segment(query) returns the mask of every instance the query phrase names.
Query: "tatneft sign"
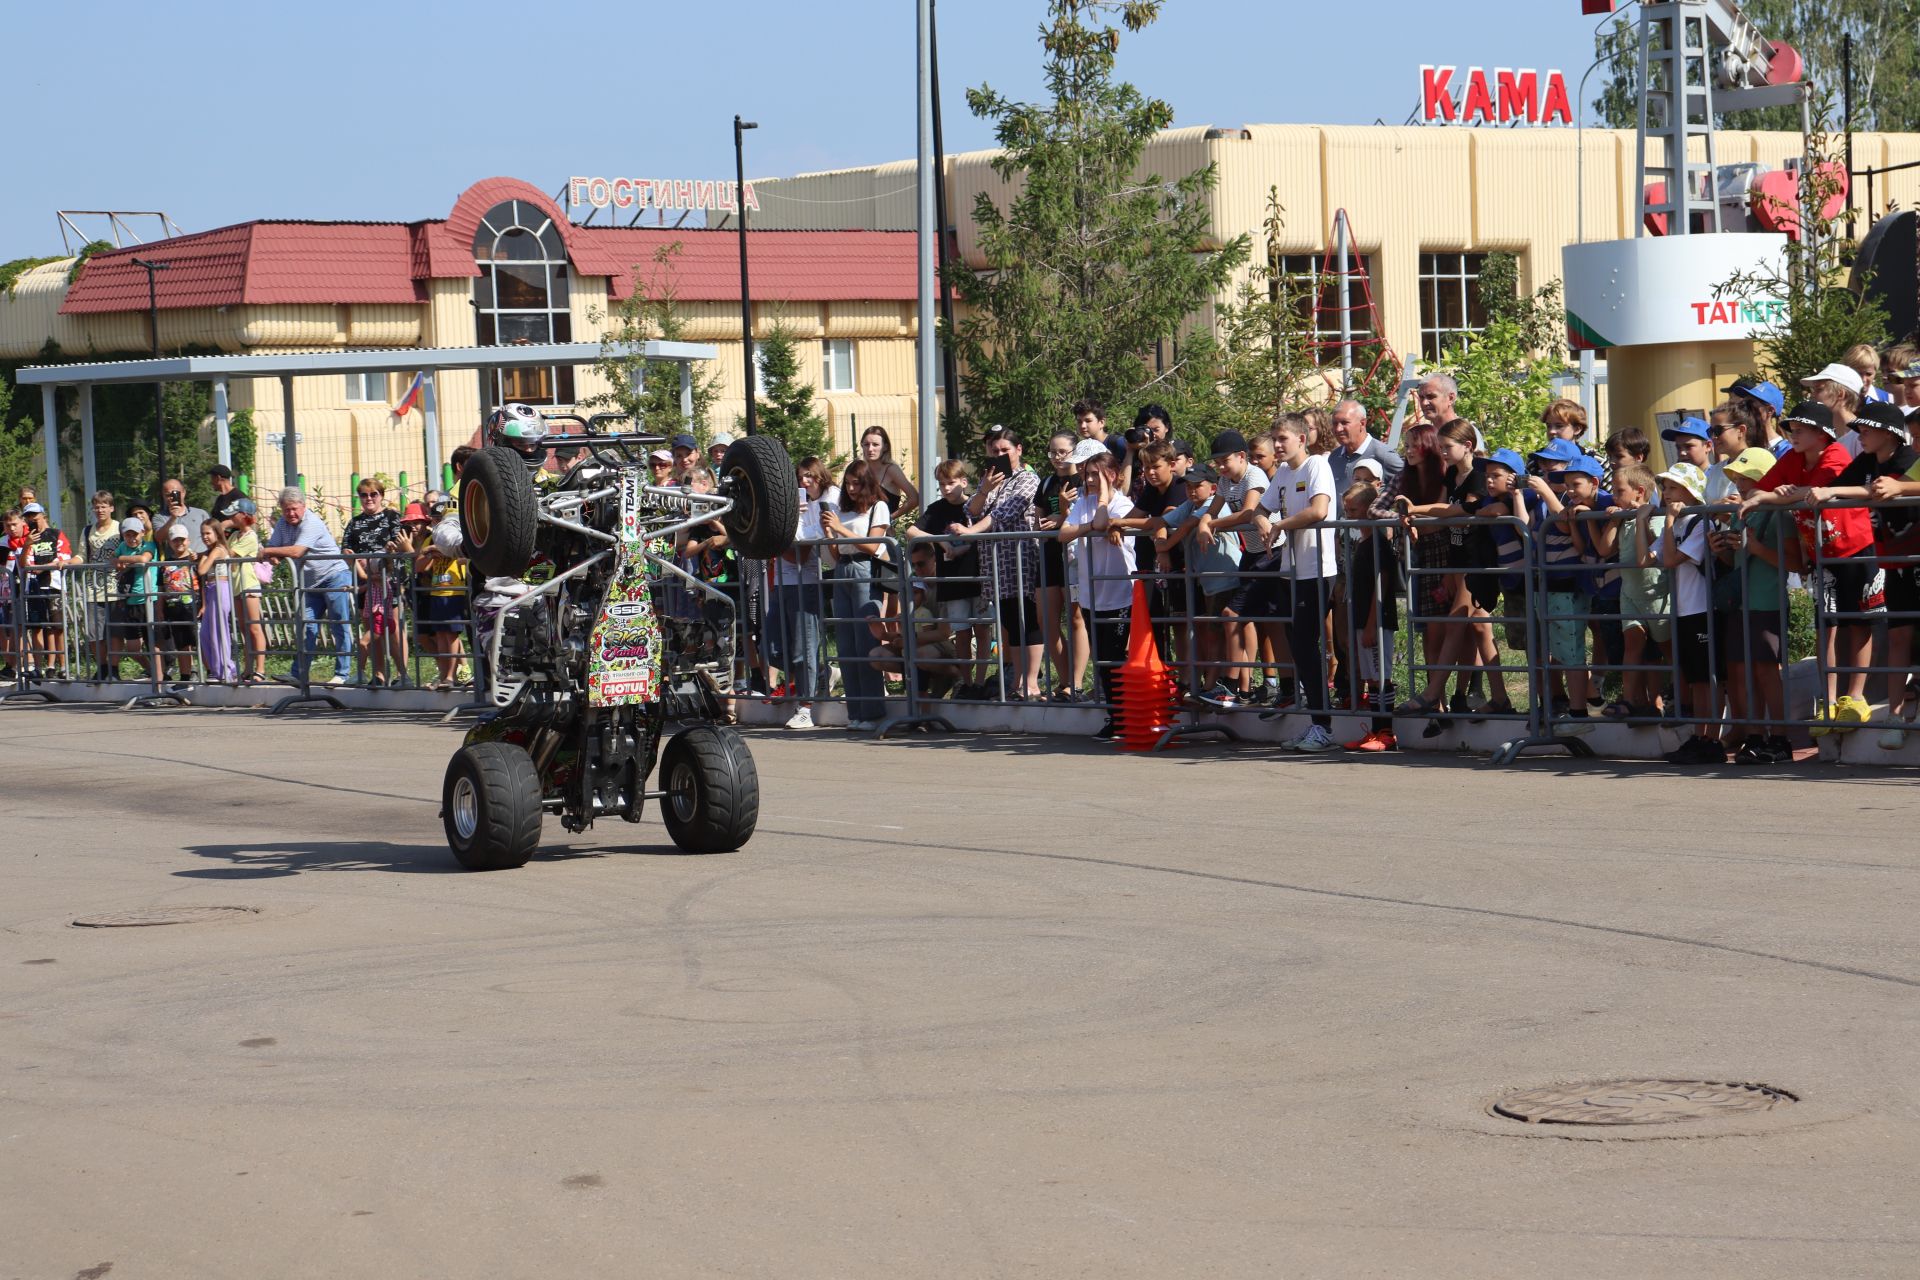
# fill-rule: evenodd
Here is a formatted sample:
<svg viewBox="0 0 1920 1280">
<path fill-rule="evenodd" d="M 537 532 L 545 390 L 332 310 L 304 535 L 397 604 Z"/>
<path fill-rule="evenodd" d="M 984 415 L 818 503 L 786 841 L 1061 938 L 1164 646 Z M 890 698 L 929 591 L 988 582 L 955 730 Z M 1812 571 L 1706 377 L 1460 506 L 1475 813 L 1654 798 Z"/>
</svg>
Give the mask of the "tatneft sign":
<svg viewBox="0 0 1920 1280">
<path fill-rule="evenodd" d="M 1723 233 L 1635 239 L 1564 246 L 1562 256 L 1569 343 L 1575 350 L 1755 338 L 1772 331 L 1787 319 L 1787 302 L 1777 298 L 1740 299 L 1723 296 L 1725 284 L 1736 276 L 1778 277 L 1784 269 L 1785 236 L 1771 233 Z"/>
<path fill-rule="evenodd" d="M 679 180 L 589 177 L 574 176 L 568 180 L 569 204 L 573 207 L 633 209 L 738 211 L 738 191 L 736 182 L 725 180 Z M 744 193 L 747 209 L 760 211 L 753 184 L 747 182 Z"/>
<path fill-rule="evenodd" d="M 1574 123 L 1566 80 L 1562 71 L 1495 68 L 1491 75 L 1483 68 L 1468 68 L 1463 76 L 1458 67 L 1422 65 L 1422 117 L 1426 123 L 1543 124 Z"/>
</svg>

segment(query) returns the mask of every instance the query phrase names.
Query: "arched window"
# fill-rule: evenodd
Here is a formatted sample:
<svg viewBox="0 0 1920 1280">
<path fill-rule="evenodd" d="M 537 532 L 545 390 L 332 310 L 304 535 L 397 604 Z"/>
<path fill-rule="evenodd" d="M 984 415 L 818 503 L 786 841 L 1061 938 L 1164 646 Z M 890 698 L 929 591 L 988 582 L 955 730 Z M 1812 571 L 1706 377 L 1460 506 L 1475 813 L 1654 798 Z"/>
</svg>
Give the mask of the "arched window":
<svg viewBox="0 0 1920 1280">
<path fill-rule="evenodd" d="M 473 249 L 480 276 L 475 282 L 478 343 L 483 346 L 572 341 L 568 265 L 563 239 L 554 221 L 529 201 L 506 201 L 489 210 L 476 230 Z M 537 405 L 570 405 L 574 398 L 574 372 L 571 366 L 536 366 L 497 370 L 491 376 L 493 403 L 520 402 Z"/>
</svg>

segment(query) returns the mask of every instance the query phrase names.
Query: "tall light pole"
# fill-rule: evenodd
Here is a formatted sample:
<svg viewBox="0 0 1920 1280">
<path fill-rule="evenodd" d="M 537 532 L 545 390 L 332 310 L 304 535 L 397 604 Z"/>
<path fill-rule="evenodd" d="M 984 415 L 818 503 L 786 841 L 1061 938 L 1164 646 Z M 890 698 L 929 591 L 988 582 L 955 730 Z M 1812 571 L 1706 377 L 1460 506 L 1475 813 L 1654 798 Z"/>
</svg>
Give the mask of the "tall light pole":
<svg viewBox="0 0 1920 1280">
<path fill-rule="evenodd" d="M 938 419 L 934 390 L 937 349 L 935 322 L 935 236 L 940 233 L 936 225 L 933 148 L 932 48 L 932 0 L 919 0 L 917 22 L 917 106 L 918 128 L 917 169 L 917 378 L 918 428 L 916 446 L 916 460 L 923 492 L 936 491 L 934 469 L 939 458 Z"/>
<path fill-rule="evenodd" d="M 156 273 L 170 268 L 170 264 L 134 257 L 131 262 L 147 271 L 149 285 L 150 350 L 152 358 L 157 360 L 160 356 L 157 323 L 157 304 Z M 163 486 L 167 476 L 166 447 L 164 422 L 163 383 L 155 382 L 155 423 L 156 463 L 159 479 Z"/>
<path fill-rule="evenodd" d="M 745 418 L 745 432 L 750 435 L 755 433 L 757 421 L 756 408 L 756 388 L 748 265 L 745 184 L 744 177 L 743 137 L 745 131 L 757 128 L 757 123 L 745 121 L 736 113 L 733 123 L 737 183 L 735 197 L 737 213 L 741 287 L 744 392 L 746 405 Z"/>
</svg>

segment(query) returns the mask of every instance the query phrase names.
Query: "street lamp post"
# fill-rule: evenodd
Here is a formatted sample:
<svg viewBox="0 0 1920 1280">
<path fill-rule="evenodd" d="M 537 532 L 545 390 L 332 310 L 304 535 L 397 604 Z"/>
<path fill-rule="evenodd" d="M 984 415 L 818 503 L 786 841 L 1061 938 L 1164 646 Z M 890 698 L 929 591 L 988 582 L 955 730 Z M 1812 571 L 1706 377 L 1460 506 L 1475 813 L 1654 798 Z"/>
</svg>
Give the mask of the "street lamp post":
<svg viewBox="0 0 1920 1280">
<path fill-rule="evenodd" d="M 748 261 L 743 143 L 744 131 L 757 128 L 757 123 L 745 121 L 736 113 L 733 123 L 737 183 L 735 196 L 740 262 L 745 412 L 745 432 L 754 435 L 757 426 L 755 367 L 753 347 Z"/>
<path fill-rule="evenodd" d="M 150 348 L 152 358 L 157 360 L 160 356 L 157 322 L 157 291 L 155 282 L 156 272 L 171 268 L 169 263 L 134 257 L 131 262 L 147 271 L 149 283 Z M 164 424 L 163 383 L 155 382 L 155 425 L 156 463 L 159 479 L 163 486 L 167 476 L 166 445 Z"/>
</svg>

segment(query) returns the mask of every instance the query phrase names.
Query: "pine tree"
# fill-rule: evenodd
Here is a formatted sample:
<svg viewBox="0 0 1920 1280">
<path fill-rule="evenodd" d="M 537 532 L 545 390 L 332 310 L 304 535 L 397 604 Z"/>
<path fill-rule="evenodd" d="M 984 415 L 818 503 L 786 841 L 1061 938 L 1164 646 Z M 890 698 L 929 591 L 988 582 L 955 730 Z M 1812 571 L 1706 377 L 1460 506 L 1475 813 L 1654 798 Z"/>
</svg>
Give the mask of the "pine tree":
<svg viewBox="0 0 1920 1280">
<path fill-rule="evenodd" d="M 1052 0 L 1040 36 L 1049 101 L 1018 103 L 983 85 L 966 94 L 974 115 L 993 122 L 1002 151 L 993 161 L 994 171 L 1018 191 L 1004 211 L 982 192 L 972 208 L 985 267 L 949 266 L 966 316 L 946 338 L 957 356 L 971 424 L 1005 423 L 1032 439 L 1065 422 L 1072 401 L 1088 396 L 1116 406 L 1151 398 L 1191 376 L 1181 358 L 1156 371 L 1145 357 L 1223 290 L 1249 250 L 1247 236 L 1210 251 L 1207 194 L 1217 179 L 1211 166 L 1171 181 L 1137 173 L 1146 145 L 1174 120 L 1171 106 L 1113 78 L 1120 31 L 1105 23 L 1113 16 L 1130 32 L 1139 32 L 1159 15 L 1161 0 Z"/>
<path fill-rule="evenodd" d="M 814 407 L 814 387 L 801 377 L 794 332 L 778 320 L 756 347 L 763 394 L 757 397 L 757 430 L 780 440 L 796 463 L 812 455 L 829 460 L 830 470 L 838 470 L 839 460 L 832 458 L 834 440 L 827 423 Z"/>
</svg>

